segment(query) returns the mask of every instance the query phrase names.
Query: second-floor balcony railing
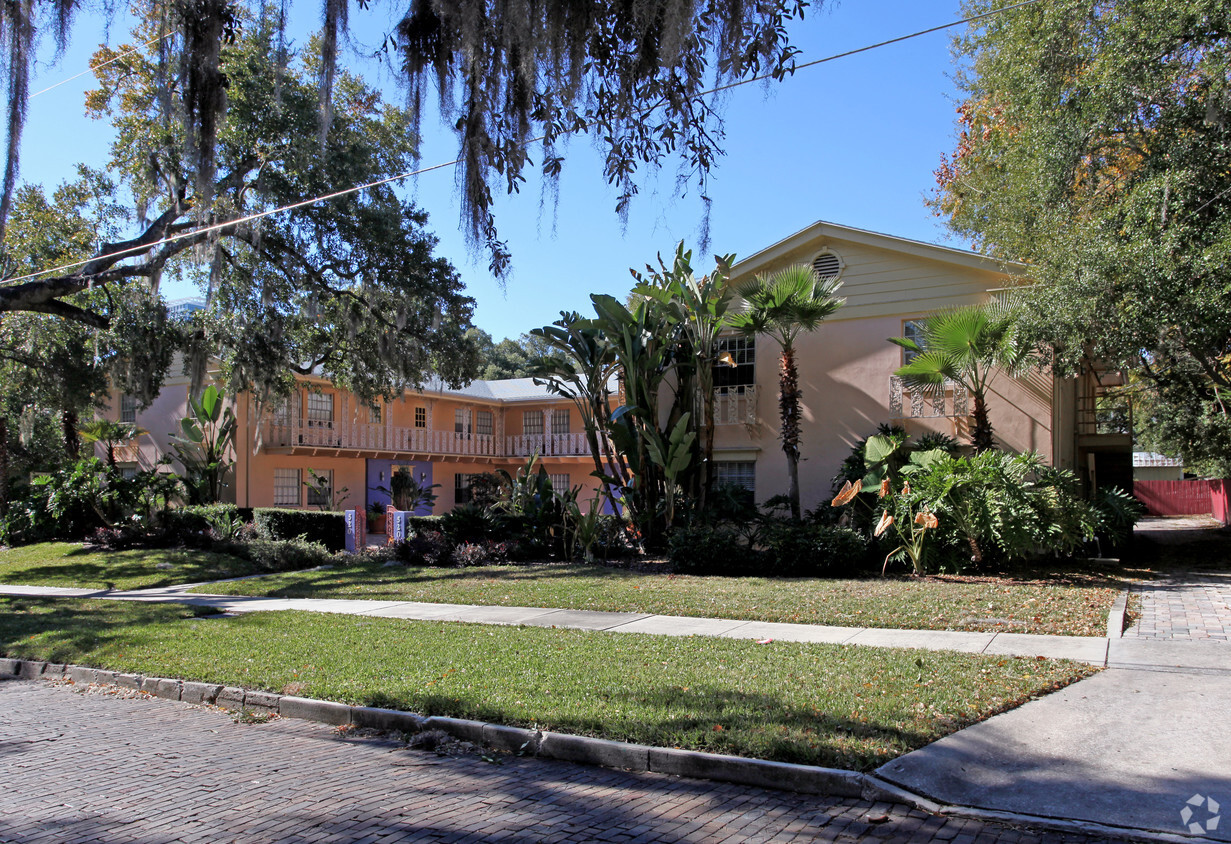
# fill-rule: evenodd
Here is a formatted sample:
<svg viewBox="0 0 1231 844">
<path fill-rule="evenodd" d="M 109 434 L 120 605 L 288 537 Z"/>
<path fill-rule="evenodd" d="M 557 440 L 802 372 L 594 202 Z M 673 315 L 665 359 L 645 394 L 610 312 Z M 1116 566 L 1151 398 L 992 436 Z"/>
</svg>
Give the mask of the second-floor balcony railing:
<svg viewBox="0 0 1231 844">
<path fill-rule="evenodd" d="M 501 436 L 365 423 L 347 424 L 267 420 L 261 423 L 261 441 L 265 448 L 300 448 L 352 450 L 356 451 L 457 456 L 525 458 L 535 453 L 545 456 L 585 456 L 590 454 L 585 435 L 581 433 Z"/>
<path fill-rule="evenodd" d="M 715 425 L 726 425 L 756 422 L 756 388 L 753 384 L 742 386 L 728 386 L 715 388 L 715 404 L 714 421 Z"/>
<path fill-rule="evenodd" d="M 965 417 L 971 414 L 971 410 L 968 392 L 965 387 L 953 381 L 946 381 L 943 389 L 923 389 L 906 387 L 899 376 L 890 376 L 890 415 L 891 419 Z"/>
</svg>

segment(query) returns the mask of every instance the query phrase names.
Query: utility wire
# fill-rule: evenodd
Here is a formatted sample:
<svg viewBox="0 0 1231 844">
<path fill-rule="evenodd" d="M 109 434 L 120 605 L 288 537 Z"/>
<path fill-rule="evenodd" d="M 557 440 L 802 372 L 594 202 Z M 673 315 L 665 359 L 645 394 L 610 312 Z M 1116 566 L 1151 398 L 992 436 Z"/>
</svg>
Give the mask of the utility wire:
<svg viewBox="0 0 1231 844">
<path fill-rule="evenodd" d="M 168 32 L 163 35 L 146 42 L 97 65 L 90 66 L 86 70 L 58 82 L 31 95 L 31 99 L 52 90 L 122 59 L 170 36 L 172 33 Z"/>
<path fill-rule="evenodd" d="M 427 167 L 411 170 L 378 180 L 223 222 L 174 235 L 141 246 L 67 263 L 56 267 L 5 280 L 3 284 L 8 285 L 82 266 L 95 261 L 139 254 L 155 247 L 194 237 L 288 211 L 338 198 L 459 164 L 463 159 L 459 158 Z M 947 29 L 981 20 L 1037 3 L 1042 0 L 1024 0 L 1017 4 L 975 15 L 862 47 L 817 59 L 794 67 L 792 71 L 798 71 Z M 771 78 L 773 74 L 760 74 L 701 92 L 696 96 L 707 96 Z M 523 148 L 543 140 L 546 136 L 540 135 L 520 143 Z M 584 128 L 592 127 L 598 121 L 590 121 Z"/>
</svg>

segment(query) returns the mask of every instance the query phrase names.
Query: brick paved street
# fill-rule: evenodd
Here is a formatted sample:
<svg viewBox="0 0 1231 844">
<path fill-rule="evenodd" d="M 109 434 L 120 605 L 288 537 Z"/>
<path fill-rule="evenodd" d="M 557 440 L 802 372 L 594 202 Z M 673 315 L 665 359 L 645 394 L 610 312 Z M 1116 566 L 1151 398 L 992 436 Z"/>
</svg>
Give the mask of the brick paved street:
<svg viewBox="0 0 1231 844">
<path fill-rule="evenodd" d="M 507 757 L 497 766 L 473 754 L 446 758 L 384 739 L 343 739 L 332 727 L 289 719 L 262 724 L 236 724 L 226 712 L 95 688 L 87 692 L 65 683 L 0 681 L 0 842 L 275 842 L 491 841 L 496 842 L 747 842 L 800 841 L 1091 842 L 1101 839 L 1030 831 L 968 820 L 939 818 L 900 806 L 792 794 L 649 774 L 634 774 L 544 760 Z"/>
</svg>

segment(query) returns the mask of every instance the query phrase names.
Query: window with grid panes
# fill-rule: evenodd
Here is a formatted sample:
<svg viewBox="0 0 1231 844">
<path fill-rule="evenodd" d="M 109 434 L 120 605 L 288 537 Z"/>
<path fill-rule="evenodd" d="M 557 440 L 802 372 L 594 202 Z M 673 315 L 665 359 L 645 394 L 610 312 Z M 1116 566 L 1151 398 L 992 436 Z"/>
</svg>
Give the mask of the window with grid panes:
<svg viewBox="0 0 1231 844">
<path fill-rule="evenodd" d="M 902 324 L 902 337 L 913 341 L 920 346 L 921 349 L 926 349 L 926 345 L 924 341 L 924 320 L 905 320 Z M 902 348 L 902 361 L 904 365 L 910 363 L 917 357 L 919 353 Z"/>
<path fill-rule="evenodd" d="M 726 337 L 718 339 L 718 351 L 720 360 L 725 354 L 729 354 L 731 363 L 716 363 L 713 368 L 714 386 L 718 389 L 752 386 L 755 382 L 755 337 Z"/>
<path fill-rule="evenodd" d="M 570 481 L 570 475 L 567 473 L 551 473 L 549 476 L 553 489 L 558 492 L 566 492 L 571 488 Z"/>
<path fill-rule="evenodd" d="M 484 410 L 477 410 L 475 414 L 475 424 L 474 433 L 481 435 L 492 435 L 494 432 L 494 419 L 492 411 Z"/>
<path fill-rule="evenodd" d="M 561 408 L 553 410 L 551 426 L 553 435 L 564 435 L 570 433 L 570 415 L 568 409 L 564 408 Z"/>
<path fill-rule="evenodd" d="M 426 428 L 427 415 L 425 407 L 415 407 L 414 412 L 414 427 L 419 428 Z"/>
<path fill-rule="evenodd" d="M 473 499 L 473 493 L 471 489 L 471 481 L 474 476 L 473 474 L 467 474 L 459 473 L 454 476 L 454 503 L 459 505 L 470 503 Z"/>
<path fill-rule="evenodd" d="M 333 503 L 332 495 L 333 489 L 333 470 L 316 470 L 313 475 L 309 475 L 310 481 L 307 487 L 307 505 L 312 506 L 331 508 Z"/>
<path fill-rule="evenodd" d="M 740 487 L 749 491 L 755 493 L 755 461 L 714 461 L 714 480 L 717 485 L 726 485 Z"/>
<path fill-rule="evenodd" d="M 274 473 L 274 506 L 299 506 L 301 500 L 300 496 L 301 486 L 301 474 L 299 469 L 275 468 Z"/>
<path fill-rule="evenodd" d="M 120 402 L 120 422 L 125 423 L 135 423 L 137 414 L 137 402 L 135 398 L 127 395 L 122 395 Z"/>
<path fill-rule="evenodd" d="M 379 424 L 382 420 L 382 411 L 381 406 L 377 404 L 369 407 L 369 421 L 373 424 Z"/>
<path fill-rule="evenodd" d="M 309 427 L 318 427 L 331 428 L 334 416 L 334 394 L 318 393 L 309 393 L 307 397 L 307 423 Z"/>
<path fill-rule="evenodd" d="M 540 410 L 523 411 L 523 434 L 530 436 L 541 436 L 544 432 L 544 425 L 543 412 Z"/>
<path fill-rule="evenodd" d="M 455 433 L 466 433 L 470 427 L 470 410 L 467 408 L 455 408 Z"/>
</svg>

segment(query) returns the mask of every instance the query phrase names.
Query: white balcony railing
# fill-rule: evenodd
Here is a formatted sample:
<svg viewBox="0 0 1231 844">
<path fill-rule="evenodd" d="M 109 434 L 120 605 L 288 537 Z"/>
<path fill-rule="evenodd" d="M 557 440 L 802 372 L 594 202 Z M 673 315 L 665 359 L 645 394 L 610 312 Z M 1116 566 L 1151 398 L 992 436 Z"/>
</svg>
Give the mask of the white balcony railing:
<svg viewBox="0 0 1231 844">
<path fill-rule="evenodd" d="M 969 395 L 965 387 L 953 381 L 946 381 L 943 390 L 921 389 L 906 387 L 898 376 L 890 376 L 890 397 L 889 401 L 890 415 L 891 419 L 966 417 L 970 415 Z M 910 402 L 908 408 L 904 405 L 906 401 Z"/>
<path fill-rule="evenodd" d="M 715 388 L 715 406 L 714 421 L 715 425 L 747 424 L 756 422 L 756 387 L 752 385 Z"/>
<path fill-rule="evenodd" d="M 262 445 L 268 448 L 328 448 L 364 451 L 486 457 L 527 457 L 534 453 L 546 456 L 584 456 L 590 454 L 585 434 L 516 435 L 500 438 L 490 434 L 462 433 L 411 427 L 387 427 L 381 424 L 359 423 L 350 424 L 332 423 L 285 422 L 278 420 L 267 420 L 260 425 Z"/>
</svg>

